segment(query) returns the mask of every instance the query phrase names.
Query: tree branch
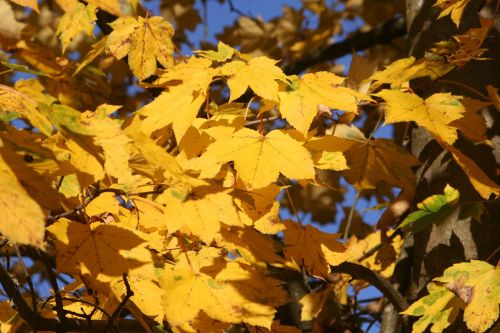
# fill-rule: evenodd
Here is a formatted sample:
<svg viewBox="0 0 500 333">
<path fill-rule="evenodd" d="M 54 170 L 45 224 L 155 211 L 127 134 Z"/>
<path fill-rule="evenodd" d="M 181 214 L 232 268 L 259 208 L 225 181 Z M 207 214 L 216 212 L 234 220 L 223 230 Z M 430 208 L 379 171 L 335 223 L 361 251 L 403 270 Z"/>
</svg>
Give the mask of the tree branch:
<svg viewBox="0 0 500 333">
<path fill-rule="evenodd" d="M 395 38 L 404 36 L 406 33 L 406 23 L 404 18 L 395 18 L 386 22 L 380 26 L 366 32 L 357 32 L 352 36 L 341 42 L 335 43 L 325 48 L 317 50 L 296 61 L 285 66 L 284 71 L 287 74 L 297 74 L 312 66 L 326 61 L 335 59 L 350 53 L 354 50 L 358 51 L 363 50 L 378 44 L 387 44 Z"/>
<path fill-rule="evenodd" d="M 375 272 L 361 265 L 349 262 L 344 262 L 337 266 L 332 267 L 332 272 L 337 273 L 342 273 L 351 275 L 354 279 L 360 279 L 370 283 L 378 289 L 394 306 L 399 312 L 404 311 L 408 307 L 408 303 L 406 301 L 398 291 L 387 281 Z"/>
<path fill-rule="evenodd" d="M 104 332 L 108 324 L 108 320 L 93 320 L 89 322 L 82 319 L 68 319 L 62 323 L 58 319 L 50 318 L 46 318 L 31 309 L 22 296 L 17 287 L 11 278 L 9 273 L 2 264 L 0 267 L 0 283 L 7 294 L 14 304 L 19 315 L 35 330 L 45 331 L 64 332 L 72 331 L 77 332 Z M 121 319 L 116 321 L 116 325 L 120 331 L 137 332 L 144 332 L 144 329 L 138 321 L 134 320 L 129 320 Z"/>
</svg>

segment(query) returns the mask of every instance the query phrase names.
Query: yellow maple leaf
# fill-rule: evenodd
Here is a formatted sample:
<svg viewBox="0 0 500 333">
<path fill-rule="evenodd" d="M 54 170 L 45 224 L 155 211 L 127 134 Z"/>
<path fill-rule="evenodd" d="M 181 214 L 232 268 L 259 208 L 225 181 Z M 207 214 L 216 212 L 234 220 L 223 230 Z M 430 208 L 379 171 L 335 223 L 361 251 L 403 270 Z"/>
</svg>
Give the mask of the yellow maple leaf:
<svg viewBox="0 0 500 333">
<path fill-rule="evenodd" d="M 16 176 L 15 169 L 6 162 L 0 153 L 0 218 L 2 222 L 0 225 L 0 233 L 7 237 L 13 242 L 23 244 L 31 245 L 39 248 L 43 248 L 43 242 L 45 223 L 45 215 L 37 202 L 32 199 L 23 187 Z M 2 141 L 0 139 L 0 146 Z"/>
<path fill-rule="evenodd" d="M 432 283 L 428 285 L 429 295 L 423 297 L 415 302 L 402 313 L 413 316 L 422 316 L 413 324 L 412 331 L 414 333 L 421 333 L 425 331 L 430 324 L 432 333 L 440 333 L 452 323 L 456 318 L 459 312 L 460 305 L 460 300 L 457 300 L 454 294 L 444 286 L 438 286 Z"/>
<path fill-rule="evenodd" d="M 264 136 L 253 130 L 244 128 L 234 133 L 228 140 L 221 140 L 214 143 L 207 148 L 206 157 L 206 162 L 211 160 L 215 163 L 222 163 L 234 161 L 239 178 L 254 189 L 265 187 L 276 180 L 280 173 L 289 178 L 294 179 L 310 179 L 314 177 L 314 167 L 309 152 L 303 147 L 301 143 L 295 140 L 287 134 L 279 130 L 273 130 Z"/>
<path fill-rule="evenodd" d="M 133 268 L 139 267 L 151 261 L 151 256 L 146 247 L 146 239 L 140 232 L 122 227 L 116 224 L 93 223 L 86 225 L 70 221 L 66 219 L 62 219 L 47 228 L 54 238 L 57 252 L 56 263 L 58 270 L 65 273 L 91 275 L 94 279 L 102 281 L 109 281 L 121 276 Z"/>
<path fill-rule="evenodd" d="M 164 315 L 162 303 L 162 298 L 165 292 L 160 286 L 158 279 L 154 271 L 154 266 L 152 265 L 146 265 L 130 270 L 126 277 L 129 284 L 130 288 L 134 293 L 130 300 L 138 309 L 143 315 L 154 318 L 158 322 L 162 322 Z M 120 301 L 126 294 L 126 287 L 122 278 L 114 280 L 111 284 L 112 291 Z"/>
<path fill-rule="evenodd" d="M 298 301 L 302 305 L 301 312 L 301 321 L 309 321 L 319 316 L 324 307 L 326 302 L 330 299 L 334 297 L 334 290 L 330 287 L 328 287 L 323 290 L 319 292 L 311 293 L 305 295 Z"/>
<path fill-rule="evenodd" d="M 206 98 L 205 92 L 193 90 L 190 86 L 181 85 L 170 89 L 162 93 L 154 100 L 150 103 L 146 105 L 139 111 L 139 115 L 147 117 L 141 122 L 141 131 L 148 135 L 157 130 L 172 124 L 173 129 L 177 140 L 181 141 L 186 132 L 193 122 Z"/>
<path fill-rule="evenodd" d="M 460 24 L 463 13 L 465 8 L 470 1 L 471 0 L 437 0 L 433 7 L 441 7 L 441 12 L 438 17 L 439 18 L 446 17 L 444 16 L 450 15 L 452 20 L 458 28 Z"/>
<path fill-rule="evenodd" d="M 227 82 L 230 90 L 230 97 L 229 102 L 233 101 L 242 95 L 249 87 L 259 96 L 266 99 L 278 101 L 278 90 L 279 86 L 277 81 L 286 82 L 286 76 L 278 66 L 276 66 L 277 61 L 276 61 L 263 56 L 251 59 L 247 62 L 239 60 L 235 60 L 224 65 L 221 69 L 221 73 L 229 77 Z"/>
<path fill-rule="evenodd" d="M 251 264 L 260 264 L 264 263 L 275 264 L 280 264 L 284 262 L 284 258 L 276 254 L 279 250 L 278 243 L 270 237 L 262 234 L 250 227 L 241 228 L 235 227 L 231 227 L 233 228 L 221 230 L 220 236 L 217 240 L 217 244 L 219 244 L 226 249 L 235 253 L 240 256 L 246 261 Z"/>
<path fill-rule="evenodd" d="M 63 54 L 69 45 L 73 40 L 76 37 L 82 32 L 89 36 L 93 35 L 94 24 L 93 24 L 96 19 L 96 13 L 97 7 L 91 4 L 85 5 L 77 1 L 74 6 L 61 17 L 57 27 L 56 35 L 60 36 L 63 48 Z"/>
<path fill-rule="evenodd" d="M 160 277 L 160 284 L 163 289 L 168 291 L 163 299 L 165 317 L 171 326 L 177 326 L 194 319 L 201 310 L 210 317 L 217 320 L 228 323 L 244 323 L 270 328 L 276 311 L 274 307 L 287 301 L 286 293 L 280 286 L 280 281 L 269 277 L 247 265 L 237 262 L 227 262 L 220 258 L 220 250 L 213 248 L 204 248 L 199 253 L 187 252 L 185 257 L 181 256 L 179 260 L 173 268 L 167 268 Z"/>
<path fill-rule="evenodd" d="M 493 181 L 473 160 L 454 147 L 453 146 L 445 145 L 445 148 L 450 152 L 457 163 L 462 169 L 469 179 L 475 190 L 485 199 L 489 199 L 492 194 L 495 198 L 496 197 L 500 196 L 500 186 Z"/>
<path fill-rule="evenodd" d="M 31 124 L 47 136 L 50 136 L 53 130 L 51 122 L 47 118 L 47 117 L 38 110 L 38 101 L 29 95 L 18 90 L 4 85 L 0 85 L 0 115 L 9 112 L 17 112 L 20 116 L 29 120 Z M 22 84 L 23 80 L 19 80 L 16 84 L 17 87 Z"/>
<path fill-rule="evenodd" d="M 460 298 L 465 302 L 464 319 L 469 329 L 475 332 L 484 332 L 499 318 L 500 292 L 500 267 L 495 267 L 484 261 L 474 260 L 470 262 L 464 262 L 456 264 L 446 269 L 442 277 L 433 280 L 447 284 L 446 287 L 456 294 Z"/>
<path fill-rule="evenodd" d="M 293 76 L 288 79 L 291 81 L 291 91 L 278 93 L 280 101 L 279 109 L 283 117 L 287 119 L 289 123 L 299 131 L 306 136 L 311 123 L 318 114 L 318 109 L 321 105 L 357 114 L 357 102 L 361 100 L 372 100 L 369 96 L 339 85 L 343 83 L 345 79 L 329 72 L 319 72 L 315 73 L 309 73 L 300 78 Z"/>
<path fill-rule="evenodd" d="M 433 325 L 431 332 L 440 333 L 456 319 L 460 310 L 464 310 L 463 318 L 469 329 L 477 333 L 484 332 L 493 325 L 499 316 L 500 294 L 500 269 L 483 261 L 473 260 L 469 262 L 464 262 L 456 264 L 446 269 L 441 277 L 436 278 L 428 286 L 429 295 L 425 296 L 414 303 L 402 313 L 422 317 L 413 324 L 413 332 L 424 332 L 428 325 Z"/>
<path fill-rule="evenodd" d="M 387 102 L 385 109 L 385 123 L 389 124 L 398 122 L 413 121 L 419 125 L 424 127 L 437 137 L 448 144 L 452 144 L 457 138 L 457 128 L 452 126 L 450 123 L 463 117 L 465 110 L 461 102 L 461 97 L 453 95 L 449 93 L 437 93 L 424 100 L 415 94 L 402 92 L 397 90 L 383 90 L 375 95 L 381 97 Z"/>
<path fill-rule="evenodd" d="M 298 267 L 304 267 L 308 273 L 314 276 L 323 278 L 327 276 L 330 271 L 329 265 L 326 259 L 324 251 L 322 249 L 322 245 L 332 252 L 341 255 L 346 248 L 337 241 L 341 234 L 329 234 L 321 231 L 311 225 L 303 226 L 291 220 L 284 221 L 286 228 L 284 232 L 284 244 L 285 242 L 284 253 L 285 257 L 293 262 Z"/>
<path fill-rule="evenodd" d="M 379 87 L 383 84 L 390 84 L 392 89 L 397 89 L 410 80 L 421 77 L 429 77 L 433 79 L 439 78 L 455 68 L 455 66 L 446 62 L 433 60 L 425 58 L 417 60 L 415 57 L 410 57 L 397 60 L 385 67 L 385 69 L 378 71 L 362 82 L 369 82 L 373 80 L 372 89 L 373 90 Z"/>
<path fill-rule="evenodd" d="M 377 139 L 363 142 L 355 141 L 355 144 L 344 152 L 350 169 L 342 171 L 345 179 L 359 189 L 372 189 L 376 188 L 378 183 L 382 181 L 393 186 L 402 188 L 410 192 L 414 192 L 416 177 L 411 168 L 419 164 L 418 159 L 390 140 L 384 139 Z"/>
<path fill-rule="evenodd" d="M 166 204 L 165 214 L 166 218 L 165 222 L 170 233 L 179 230 L 188 231 L 195 235 L 209 245 L 221 228 L 221 222 L 230 225 L 243 225 L 240 221 L 236 207 L 233 202 L 233 198 L 229 195 L 228 190 L 222 191 L 209 187 L 199 187 L 193 189 L 188 198 L 180 198 L 167 192 L 163 195 L 161 201 Z"/>
<path fill-rule="evenodd" d="M 173 54 L 174 50 L 174 46 L 171 40 L 174 33 L 172 26 L 162 17 L 156 16 L 147 18 L 141 17 L 136 18 L 129 16 L 119 18 L 110 24 L 114 31 L 109 34 L 106 42 L 108 51 L 116 58 L 120 59 L 128 55 L 128 62 L 131 69 L 135 76 L 142 80 L 154 74 L 157 67 L 156 62 L 158 61 L 165 68 L 172 68 L 174 64 Z"/>
</svg>

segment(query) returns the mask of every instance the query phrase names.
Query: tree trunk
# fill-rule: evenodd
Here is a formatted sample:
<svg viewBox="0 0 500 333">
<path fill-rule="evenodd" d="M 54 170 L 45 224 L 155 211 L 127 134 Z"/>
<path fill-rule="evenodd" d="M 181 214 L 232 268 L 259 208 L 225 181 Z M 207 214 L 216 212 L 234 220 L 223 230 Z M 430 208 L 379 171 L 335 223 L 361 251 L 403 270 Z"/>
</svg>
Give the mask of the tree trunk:
<svg viewBox="0 0 500 333">
<path fill-rule="evenodd" d="M 500 218 L 498 201 L 494 202 L 484 202 L 484 212 L 479 222 L 472 217 L 469 205 L 462 205 L 457 208 L 441 223 L 414 236 L 411 261 L 412 271 L 410 281 L 403 289 L 410 302 L 426 293 L 424 287 L 430 280 L 442 274 L 445 269 L 455 263 L 475 259 L 487 260 L 496 265 L 500 254 L 490 257 L 498 245 L 498 236 L 500 232 Z M 447 151 L 442 148 L 424 128 L 415 128 L 410 131 L 409 148 L 423 163 L 417 173 L 419 181 L 414 204 L 433 194 L 441 193 L 447 183 L 460 190 L 460 203 L 483 200 L 472 187 L 469 180 Z M 478 15 L 492 19 L 497 2 L 486 5 L 483 1 L 472 0 L 467 6 L 458 30 L 449 17 L 437 19 L 440 9 L 433 7 L 435 0 L 407 0 L 407 20 L 409 36 L 410 54 L 418 58 L 424 56 L 426 50 L 432 47 L 434 43 L 444 40 L 450 40 L 453 35 L 462 34 L 469 29 L 480 27 Z M 488 96 L 486 85 L 500 86 L 500 19 L 497 13 L 494 26 L 482 47 L 489 50 L 482 56 L 492 60 L 478 61 L 470 61 L 465 67 L 455 69 L 440 80 L 424 85 L 418 84 L 413 88 L 418 90 L 420 96 L 426 97 L 437 92 L 448 92 L 476 99 L 482 99 L 474 90 Z M 496 171 L 500 159 L 499 112 L 492 107 L 482 111 L 488 128 L 487 135 L 492 145 L 475 143 L 460 135 L 454 146 L 473 159 L 489 177 L 499 183 Z M 399 275 L 404 274 L 398 270 Z M 454 332 L 460 331 L 454 328 Z"/>
</svg>

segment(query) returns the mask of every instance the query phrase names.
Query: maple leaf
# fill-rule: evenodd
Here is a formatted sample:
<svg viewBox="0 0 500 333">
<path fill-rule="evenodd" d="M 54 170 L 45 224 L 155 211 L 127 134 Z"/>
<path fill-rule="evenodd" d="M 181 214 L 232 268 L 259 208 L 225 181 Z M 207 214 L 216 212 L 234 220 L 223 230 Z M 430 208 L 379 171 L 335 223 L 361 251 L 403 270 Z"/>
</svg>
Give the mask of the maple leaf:
<svg viewBox="0 0 500 333">
<path fill-rule="evenodd" d="M 446 269 L 442 277 L 433 280 L 443 283 L 447 283 L 446 287 L 455 293 L 465 302 L 464 319 L 469 329 L 475 332 L 484 332 L 499 318 L 500 292 L 500 268 L 493 266 L 486 262 L 477 260 L 455 264 Z"/>
<path fill-rule="evenodd" d="M 94 24 L 93 24 L 96 19 L 96 13 L 97 7 L 91 4 L 85 5 L 79 2 L 76 2 L 73 7 L 62 16 L 58 24 L 56 35 L 60 36 L 63 48 L 63 54 L 71 42 L 76 37 L 82 32 L 89 36 L 93 35 Z"/>
<path fill-rule="evenodd" d="M 357 107 L 358 101 L 364 100 L 368 101 L 372 99 L 368 96 L 348 88 L 339 86 L 344 82 L 345 78 L 340 77 L 328 72 L 307 73 L 300 79 L 295 76 L 290 77 L 291 85 L 291 91 L 283 92 L 279 93 L 280 104 L 279 109 L 283 117 L 287 119 L 289 123 L 306 136 L 313 119 L 318 115 L 318 109 L 321 105 L 357 114 L 358 112 Z"/>
<path fill-rule="evenodd" d="M 335 294 L 332 288 L 328 287 L 323 290 L 319 292 L 311 293 L 305 295 L 298 301 L 302 305 L 301 312 L 301 321 L 309 321 L 319 316 L 325 305 L 327 301 L 333 298 Z"/>
<path fill-rule="evenodd" d="M 174 63 L 173 57 L 174 47 L 171 39 L 174 33 L 172 26 L 161 17 L 157 16 L 146 18 L 140 17 L 136 18 L 129 16 L 125 16 L 119 18 L 110 24 L 114 31 L 109 34 L 106 42 L 108 51 L 116 58 L 120 59 L 128 55 L 128 63 L 133 73 L 141 80 L 142 80 L 154 74 L 157 68 L 156 61 L 166 68 L 172 68 Z"/>
<path fill-rule="evenodd" d="M 38 128 L 41 132 L 47 136 L 50 136 L 52 132 L 52 124 L 38 109 L 38 102 L 31 96 L 15 89 L 4 85 L 0 85 L 0 115 L 9 112 L 17 112 L 21 116 L 29 120 L 34 127 Z M 16 87 L 22 85 L 22 79 L 16 83 Z"/>
<path fill-rule="evenodd" d="M 220 41 L 219 40 L 217 47 L 217 51 L 209 50 L 205 50 L 195 51 L 197 55 L 215 62 L 224 62 L 231 59 L 235 53 L 235 49 L 231 47 Z"/>
<path fill-rule="evenodd" d="M 275 312 L 273 305 L 286 303 L 286 295 L 279 285 L 279 281 L 268 277 L 237 262 L 226 262 L 220 258 L 219 250 L 214 248 L 204 248 L 199 253 L 187 252 L 185 258 L 181 257 L 173 268 L 166 268 L 160 278 L 160 283 L 163 289 L 168 291 L 168 296 L 164 297 L 163 302 L 166 318 L 171 325 L 175 327 L 191 320 L 196 317 L 201 310 L 213 319 L 228 323 L 246 323 L 270 328 Z"/>
<path fill-rule="evenodd" d="M 350 183 L 355 185 L 359 189 L 373 189 L 382 181 L 393 186 L 402 188 L 410 192 L 414 192 L 416 177 L 411 168 L 419 164 L 418 159 L 391 141 L 386 139 L 376 139 L 363 142 L 356 142 L 348 149 L 344 153 L 347 160 L 349 169 L 343 171 L 343 174 Z"/>
<path fill-rule="evenodd" d="M 500 269 L 483 261 L 473 260 L 469 262 L 458 263 L 446 269 L 442 276 L 434 279 L 435 283 L 428 284 L 429 294 L 414 303 L 402 313 L 422 317 L 413 324 L 413 332 L 424 332 L 427 326 L 432 324 L 432 332 L 441 332 L 453 322 L 462 308 L 464 312 L 464 319 L 469 329 L 478 333 L 486 331 L 497 319 L 499 315 L 500 293 Z"/>
<path fill-rule="evenodd" d="M 489 199 L 492 194 L 495 198 L 496 197 L 500 196 L 500 186 L 497 184 L 490 178 L 484 172 L 473 160 L 454 147 L 445 144 L 445 147 L 452 155 L 454 159 L 457 163 L 462 169 L 469 179 L 475 190 L 485 199 Z"/>
<path fill-rule="evenodd" d="M 432 79 L 436 79 L 444 75 L 456 67 L 444 61 L 438 61 L 426 58 L 417 60 L 415 57 L 410 57 L 397 60 L 393 62 L 384 69 L 373 74 L 362 82 L 368 82 L 373 80 L 372 89 L 373 90 L 384 84 L 390 84 L 391 88 L 394 89 L 400 88 L 403 84 L 413 79 L 424 77 L 429 77 Z"/>
<path fill-rule="evenodd" d="M 45 222 L 44 221 L 45 215 L 38 203 L 32 199 L 23 187 L 16 176 L 15 170 L 4 159 L 0 154 L 0 218 L 3 221 L 0 226 L 0 232 L 7 237 L 13 242 L 21 244 L 26 244 L 41 248 L 43 247 L 43 242 Z M 0 153 L 2 152 L 1 145 L 0 147 Z"/>
<path fill-rule="evenodd" d="M 230 97 L 229 102 L 233 101 L 243 95 L 249 86 L 258 96 L 266 99 L 278 101 L 278 88 L 279 86 L 277 81 L 286 82 L 286 77 L 280 68 L 276 66 L 277 61 L 262 56 L 251 59 L 247 62 L 236 60 L 230 62 L 224 65 L 221 69 L 221 73 L 230 77 L 227 81 L 230 91 Z"/>
<path fill-rule="evenodd" d="M 230 161 L 234 161 L 236 169 L 238 173 L 238 177 L 252 188 L 256 189 L 264 187 L 275 181 L 281 173 L 288 178 L 309 179 L 314 177 L 314 172 L 313 163 L 309 153 L 302 145 L 302 144 L 280 130 L 273 130 L 264 136 L 251 129 L 243 128 L 234 133 L 229 139 L 217 141 L 208 147 L 204 157 L 208 161 L 223 163 Z"/>
<path fill-rule="evenodd" d="M 144 265 L 130 270 L 126 277 L 130 287 L 134 294 L 129 300 L 139 309 L 140 313 L 153 318 L 158 322 L 162 321 L 164 316 L 162 302 L 165 291 L 160 287 L 158 278 L 155 273 L 153 265 Z M 120 300 L 127 294 L 126 287 L 122 278 L 112 281 L 112 288 L 113 292 Z M 128 308 L 132 308 L 129 304 Z"/>
<path fill-rule="evenodd" d="M 414 94 L 406 93 L 396 90 L 383 90 L 375 95 L 381 97 L 386 101 L 385 114 L 385 123 L 389 124 L 398 122 L 413 121 L 419 125 L 424 127 L 437 137 L 448 144 L 452 144 L 457 138 L 456 128 L 449 123 L 463 117 L 465 110 L 461 102 L 461 97 L 453 95 L 449 93 L 438 93 L 431 96 L 425 100 Z"/>
<path fill-rule="evenodd" d="M 310 225 L 303 226 L 290 220 L 284 221 L 286 228 L 284 232 L 284 244 L 285 242 L 284 253 L 285 257 L 293 262 L 298 267 L 304 267 L 308 273 L 314 276 L 324 278 L 329 274 L 330 268 L 322 249 L 322 245 L 332 252 L 341 256 L 345 248 L 337 241 L 341 234 L 331 234 L 325 233 Z"/>
<path fill-rule="evenodd" d="M 430 196 L 421 202 L 417 204 L 418 210 L 411 213 L 403 220 L 399 226 L 401 228 L 409 226 L 414 234 L 424 229 L 433 223 L 437 224 L 441 222 L 455 209 L 455 205 L 458 201 L 459 197 L 459 191 L 447 184 L 443 194 Z"/>
<path fill-rule="evenodd" d="M 221 222 L 230 225 L 241 225 L 232 196 L 230 196 L 227 190 L 218 192 L 215 188 L 205 187 L 194 188 L 187 198 L 179 198 L 174 195 L 164 195 L 161 200 L 166 204 L 166 208 L 165 212 L 167 229 L 171 232 L 179 230 L 186 230 L 197 236 L 207 244 L 209 245 L 221 228 Z"/>
<path fill-rule="evenodd" d="M 57 251 L 56 263 L 59 271 L 70 274 L 79 274 L 90 275 L 97 280 L 108 281 L 121 276 L 132 268 L 142 266 L 151 260 L 150 252 L 146 249 L 146 238 L 140 232 L 113 224 L 108 225 L 96 222 L 86 226 L 63 218 L 47 228 L 54 238 Z"/>
<path fill-rule="evenodd" d="M 463 13 L 465 8 L 470 1 L 471 0 L 437 0 L 433 7 L 440 7 L 442 11 L 441 12 L 438 17 L 439 18 L 446 17 L 444 16 L 450 15 L 452 20 L 458 28 L 460 24 Z"/>
<path fill-rule="evenodd" d="M 430 324 L 432 333 L 440 333 L 446 328 L 455 320 L 459 313 L 460 304 L 460 300 L 457 301 L 454 294 L 444 286 L 438 286 L 432 283 L 428 285 L 429 295 L 423 297 L 415 302 L 402 313 L 413 316 L 421 316 L 413 325 L 412 332 L 417 333 L 421 333 L 425 331 Z"/>
<path fill-rule="evenodd" d="M 278 244 L 271 237 L 264 235 L 249 227 L 243 228 L 231 227 L 233 228 L 221 230 L 219 239 L 217 239 L 217 244 L 219 244 L 228 250 L 238 254 L 246 261 L 251 264 L 265 263 L 274 264 L 282 264 L 285 260 L 275 253 L 279 250 Z"/>
</svg>

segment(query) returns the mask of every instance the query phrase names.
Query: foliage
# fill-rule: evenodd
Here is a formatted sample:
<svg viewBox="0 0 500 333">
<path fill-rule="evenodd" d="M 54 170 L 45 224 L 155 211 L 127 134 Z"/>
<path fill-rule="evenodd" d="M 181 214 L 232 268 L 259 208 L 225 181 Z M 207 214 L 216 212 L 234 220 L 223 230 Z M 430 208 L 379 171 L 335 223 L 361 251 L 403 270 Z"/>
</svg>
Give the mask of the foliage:
<svg viewBox="0 0 500 333">
<path fill-rule="evenodd" d="M 343 17 L 361 14 L 367 23 L 375 19 L 353 5 L 340 12 L 323 1 L 304 1 L 301 8 L 284 7 L 284 17 L 269 21 L 243 16 L 218 37 L 225 40 L 183 57 L 179 49 L 193 43 L 186 36 L 202 21 L 194 1 L 161 1 L 161 15 L 150 14 L 138 1 L 0 1 L 1 18 L 14 23 L 0 30 L 4 70 L 0 90 L 0 225 L 2 253 L 9 260 L 0 266 L 0 282 L 8 299 L 0 304 L 0 332 L 18 332 L 27 326 L 44 331 L 116 331 L 231 332 L 239 328 L 254 332 L 283 332 L 345 330 L 360 331 L 363 320 L 378 320 L 388 299 L 401 314 L 420 317 L 413 325 L 413 331 L 441 332 L 461 317 L 471 331 L 484 333 L 498 320 L 500 270 L 488 262 L 492 257 L 454 264 L 428 283 L 428 294 L 410 304 L 390 283 L 408 239 L 449 219 L 458 208 L 467 207 L 467 214 L 481 221 L 484 204 L 498 199 L 500 188 L 492 175 L 456 143 L 466 139 L 472 144 L 491 144 L 491 133 L 480 109 L 500 105 L 497 87 L 489 86 L 481 101 L 449 91 L 420 95 L 413 83 L 434 81 L 478 58 L 487 50 L 480 48 L 493 24 L 483 20 L 480 27 L 431 46 L 424 58 L 398 58 L 377 71 L 375 61 L 356 55 L 346 77 L 334 65 L 310 66 L 308 73 L 290 73 L 283 70 L 341 32 Z M 416 170 L 423 164 L 403 140 L 374 138 L 381 123 L 425 130 L 470 183 L 473 198 L 462 195 L 466 190 L 452 183 L 418 201 L 416 191 L 422 180 Z M 339 202 L 347 208 L 344 223 L 335 234 L 306 221 L 308 212 L 314 217 L 323 213 L 318 203 L 308 204 L 316 195 L 330 198 L 330 221 Z M 356 208 L 358 200 L 375 200 L 374 210 L 386 209 L 376 227 L 365 224 Z M 437 1 L 443 18 L 448 15 L 458 27 L 468 1 Z M 372 284 L 384 294 L 361 315 L 356 295 Z M 48 298 L 31 277 L 39 273 L 51 285 Z M 307 16 L 319 19 L 315 30 L 302 26 Z M 287 310 L 290 303 L 302 308 L 295 321 Z M 351 187 L 356 192 L 354 202 L 344 192 Z M 294 293 L 293 285 L 300 285 L 302 293 Z M 45 25 L 47 15 L 52 20 L 58 24 Z M 26 268 L 26 258 L 34 265 Z M 239 12 L 229 0 L 230 9 Z"/>
</svg>

